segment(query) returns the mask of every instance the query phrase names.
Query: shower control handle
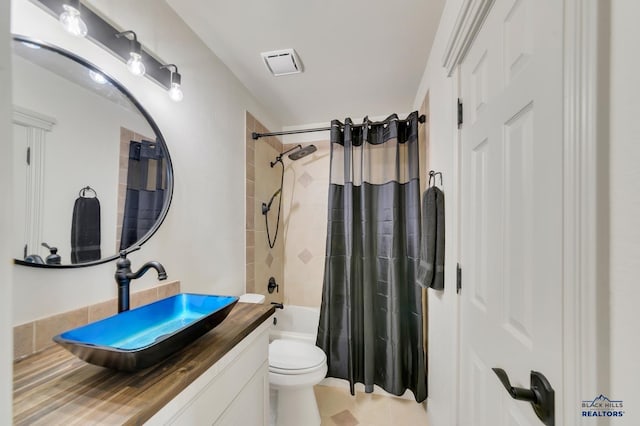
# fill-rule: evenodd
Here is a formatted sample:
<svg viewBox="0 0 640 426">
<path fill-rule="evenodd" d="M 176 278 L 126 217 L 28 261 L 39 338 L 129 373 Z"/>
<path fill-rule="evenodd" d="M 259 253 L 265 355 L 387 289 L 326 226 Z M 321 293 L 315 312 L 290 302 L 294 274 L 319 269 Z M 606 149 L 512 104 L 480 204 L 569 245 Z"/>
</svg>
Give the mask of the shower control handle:
<svg viewBox="0 0 640 426">
<path fill-rule="evenodd" d="M 276 282 L 274 277 L 270 277 L 268 281 L 268 290 L 269 294 L 272 294 L 274 291 L 279 292 L 279 286 Z"/>
</svg>

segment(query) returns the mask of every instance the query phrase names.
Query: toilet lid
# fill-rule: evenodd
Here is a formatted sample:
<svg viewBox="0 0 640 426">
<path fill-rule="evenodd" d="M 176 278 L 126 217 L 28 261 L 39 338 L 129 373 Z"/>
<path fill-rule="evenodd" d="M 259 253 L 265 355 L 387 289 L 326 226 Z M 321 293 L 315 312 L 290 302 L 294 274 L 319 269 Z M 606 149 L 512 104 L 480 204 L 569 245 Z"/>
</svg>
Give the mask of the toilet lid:
<svg viewBox="0 0 640 426">
<path fill-rule="evenodd" d="M 291 340 L 281 339 L 276 339 L 269 344 L 269 366 L 279 370 L 304 370 L 316 367 L 325 363 L 326 359 L 325 353 L 319 348 L 311 344 Z"/>
</svg>

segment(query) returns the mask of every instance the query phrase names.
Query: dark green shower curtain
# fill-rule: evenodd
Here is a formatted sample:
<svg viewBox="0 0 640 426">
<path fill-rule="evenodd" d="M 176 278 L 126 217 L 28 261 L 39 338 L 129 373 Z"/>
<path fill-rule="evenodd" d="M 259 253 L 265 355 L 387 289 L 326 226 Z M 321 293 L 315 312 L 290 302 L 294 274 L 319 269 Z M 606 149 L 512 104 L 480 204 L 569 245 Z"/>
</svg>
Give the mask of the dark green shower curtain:
<svg viewBox="0 0 640 426">
<path fill-rule="evenodd" d="M 349 380 L 353 395 L 355 382 L 364 383 L 366 392 L 372 392 L 374 383 L 393 395 L 400 395 L 409 388 L 420 403 L 427 397 L 427 386 L 423 336 L 421 289 L 415 284 L 419 261 L 420 233 L 420 215 L 418 125 L 418 115 L 416 111 L 405 120 L 399 120 L 395 114 L 381 122 L 371 122 L 366 119 L 363 125 L 355 125 L 348 118 L 344 125 L 336 120 L 332 121 L 331 140 L 331 180 L 329 194 L 328 227 L 323 296 L 316 344 L 327 353 L 328 376 Z"/>
</svg>

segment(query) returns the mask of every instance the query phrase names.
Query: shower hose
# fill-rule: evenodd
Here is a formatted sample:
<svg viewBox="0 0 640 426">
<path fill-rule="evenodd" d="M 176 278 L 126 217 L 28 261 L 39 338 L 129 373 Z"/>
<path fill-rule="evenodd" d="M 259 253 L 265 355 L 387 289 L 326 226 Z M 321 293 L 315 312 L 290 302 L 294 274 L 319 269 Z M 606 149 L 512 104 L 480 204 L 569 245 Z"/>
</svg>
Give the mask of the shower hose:
<svg viewBox="0 0 640 426">
<path fill-rule="evenodd" d="M 269 248 L 272 249 L 275 245 L 277 238 L 278 234 L 281 211 L 282 199 L 283 179 L 284 175 L 284 165 L 281 159 L 279 157 L 276 162 L 280 163 L 282 168 L 281 171 L 280 188 L 274 194 L 268 204 L 266 210 L 263 203 L 263 214 L 265 218 L 265 222 Z M 278 206 L 276 226 L 273 241 L 271 239 L 268 220 L 268 213 L 270 209 L 273 199 L 277 196 L 279 196 L 278 202 Z"/>
</svg>

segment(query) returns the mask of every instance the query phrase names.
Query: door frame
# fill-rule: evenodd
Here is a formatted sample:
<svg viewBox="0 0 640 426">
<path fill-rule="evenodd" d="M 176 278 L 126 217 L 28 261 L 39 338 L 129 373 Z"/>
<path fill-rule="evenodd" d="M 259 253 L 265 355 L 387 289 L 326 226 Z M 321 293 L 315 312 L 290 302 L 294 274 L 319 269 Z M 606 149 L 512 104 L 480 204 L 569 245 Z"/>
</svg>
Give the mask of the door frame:
<svg viewBox="0 0 640 426">
<path fill-rule="evenodd" d="M 557 413 L 559 424 L 587 424 L 580 415 L 580 402 L 608 389 L 609 365 L 608 335 L 609 317 L 608 284 L 608 248 L 609 232 L 608 203 L 598 203 L 608 192 L 609 181 L 608 148 L 609 5 L 597 0 L 564 0 L 563 59 L 563 278 L 562 286 L 563 332 L 563 413 Z M 495 0 L 463 0 L 442 60 L 448 76 L 456 79 L 456 92 L 459 92 L 458 69 L 482 27 Z M 460 359 L 459 326 L 455 358 Z M 460 173 L 460 156 L 455 155 L 455 170 Z M 459 396 L 461 379 L 458 375 L 454 390 Z M 460 136 L 459 130 L 454 152 L 459 152 Z M 460 236 L 460 222 L 455 221 L 456 233 Z M 456 410 L 456 425 L 459 420 L 459 405 Z M 459 325 L 461 312 L 458 308 L 457 321 Z M 460 178 L 455 192 L 460 193 Z"/>
<path fill-rule="evenodd" d="M 40 244 L 43 240 L 45 209 L 44 203 L 45 199 L 45 179 L 46 157 L 45 153 L 47 136 L 57 123 L 56 119 L 32 110 L 14 105 L 12 115 L 12 125 L 26 128 L 26 147 L 29 151 L 28 158 L 28 166 L 25 178 L 26 188 L 21 188 L 26 191 L 25 220 L 25 226 L 20 231 L 20 243 L 29 247 L 29 251 L 24 253 L 24 256 L 31 254 L 41 254 L 48 253 L 48 250 L 44 251 Z M 17 251 L 15 254 L 17 258 L 22 258 Z M 14 250 L 22 246 L 13 246 Z M 17 241 L 11 240 L 13 245 Z"/>
</svg>

